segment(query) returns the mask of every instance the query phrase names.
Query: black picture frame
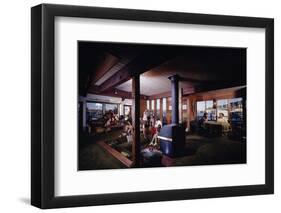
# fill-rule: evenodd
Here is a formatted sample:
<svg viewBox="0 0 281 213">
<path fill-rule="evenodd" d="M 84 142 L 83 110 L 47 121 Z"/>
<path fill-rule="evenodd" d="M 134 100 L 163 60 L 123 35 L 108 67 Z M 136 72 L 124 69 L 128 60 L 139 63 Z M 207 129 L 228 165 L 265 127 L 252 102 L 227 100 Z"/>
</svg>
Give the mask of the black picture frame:
<svg viewBox="0 0 281 213">
<path fill-rule="evenodd" d="M 270 18 L 262 18 L 216 15 L 185 13 L 123 9 L 119 9 L 95 7 L 42 4 L 31 8 L 31 111 L 31 204 L 37 207 L 45 209 L 50 208 L 71 207 L 97 205 L 130 203 L 164 201 L 203 198 L 214 198 L 219 197 L 270 194 L 274 193 L 274 20 Z M 73 17 L 94 18 L 137 21 L 171 23 L 210 25 L 260 28 L 264 28 L 266 33 L 265 73 L 266 97 L 265 158 L 265 184 L 255 185 L 215 187 L 211 188 L 185 189 L 121 193 L 69 196 L 64 196 L 56 197 L 54 194 L 55 184 L 54 179 L 55 175 L 54 166 L 54 153 L 55 111 L 54 107 L 55 103 L 54 97 L 55 93 L 54 76 L 54 21 L 56 16 Z"/>
</svg>

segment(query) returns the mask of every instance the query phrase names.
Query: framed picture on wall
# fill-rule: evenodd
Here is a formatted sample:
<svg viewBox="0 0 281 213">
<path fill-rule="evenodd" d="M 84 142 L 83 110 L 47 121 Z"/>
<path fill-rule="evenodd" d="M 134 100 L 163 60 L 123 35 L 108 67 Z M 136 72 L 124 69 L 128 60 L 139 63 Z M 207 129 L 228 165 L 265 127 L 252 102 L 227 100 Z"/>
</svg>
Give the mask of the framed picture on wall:
<svg viewBox="0 0 281 213">
<path fill-rule="evenodd" d="M 273 133 L 274 119 L 274 36 L 274 20 L 269 18 L 261 18 L 122 9 L 61 5 L 43 4 L 31 8 L 32 67 L 32 109 L 31 204 L 40 208 L 52 208 L 191 199 L 266 194 L 271 194 L 274 190 Z"/>
</svg>

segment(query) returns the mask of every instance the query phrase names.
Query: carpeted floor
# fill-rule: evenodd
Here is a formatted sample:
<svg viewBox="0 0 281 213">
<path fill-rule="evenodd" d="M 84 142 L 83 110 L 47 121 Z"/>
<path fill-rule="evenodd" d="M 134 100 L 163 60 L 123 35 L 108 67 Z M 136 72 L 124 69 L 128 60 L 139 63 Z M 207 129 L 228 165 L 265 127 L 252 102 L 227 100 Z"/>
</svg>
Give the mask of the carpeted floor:
<svg viewBox="0 0 281 213">
<path fill-rule="evenodd" d="M 176 166 L 199 165 L 222 164 L 229 164 L 246 163 L 246 143 L 237 141 L 231 140 L 224 136 L 216 138 L 209 138 L 196 135 L 190 135 L 186 137 L 186 152 L 185 156 L 176 158 L 173 165 Z"/>
<path fill-rule="evenodd" d="M 172 166 L 181 166 L 200 165 L 223 164 L 231 164 L 246 163 L 246 143 L 237 141 L 231 140 L 224 136 L 216 138 L 209 138 L 201 136 L 195 135 L 186 135 L 186 144 L 185 151 L 183 156 L 174 158 Z M 121 162 L 112 156 L 105 150 L 99 146 L 96 142 L 105 138 L 108 140 L 113 140 L 119 137 L 121 133 L 121 130 L 116 130 L 96 137 L 88 136 L 80 137 L 79 150 L 79 170 L 109 169 L 122 168 L 126 168 Z M 130 150 L 131 146 L 126 148 Z"/>
</svg>

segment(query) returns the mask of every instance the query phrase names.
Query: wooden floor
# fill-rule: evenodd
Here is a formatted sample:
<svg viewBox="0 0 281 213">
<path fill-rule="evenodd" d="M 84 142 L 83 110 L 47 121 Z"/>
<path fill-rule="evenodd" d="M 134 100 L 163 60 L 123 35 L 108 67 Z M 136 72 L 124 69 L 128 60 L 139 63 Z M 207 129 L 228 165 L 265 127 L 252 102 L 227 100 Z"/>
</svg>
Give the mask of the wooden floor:
<svg viewBox="0 0 281 213">
<path fill-rule="evenodd" d="M 104 142 L 103 141 L 99 141 L 98 144 L 100 146 L 103 148 L 109 153 L 124 164 L 126 167 L 130 168 L 132 166 L 133 162 L 129 159 L 116 150 L 114 149 L 110 146 Z"/>
</svg>

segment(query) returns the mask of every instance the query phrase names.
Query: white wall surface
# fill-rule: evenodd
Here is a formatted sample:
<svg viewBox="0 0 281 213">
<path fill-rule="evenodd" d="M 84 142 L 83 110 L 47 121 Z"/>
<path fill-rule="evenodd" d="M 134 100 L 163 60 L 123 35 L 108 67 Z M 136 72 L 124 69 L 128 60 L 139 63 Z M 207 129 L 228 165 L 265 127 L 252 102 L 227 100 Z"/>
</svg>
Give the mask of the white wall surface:
<svg viewBox="0 0 281 213">
<path fill-rule="evenodd" d="M 0 95 L 1 99 L 0 112 L 0 139 L 1 143 L 0 156 L 1 171 L 0 180 L 0 212 L 39 212 L 40 210 L 29 205 L 30 189 L 30 7 L 43 2 L 37 0 L 21 1 L 1 1 L 0 20 L 1 24 L 0 41 Z M 194 1 L 182 0 L 125 0 L 119 1 L 109 0 L 105 1 L 101 0 L 61 0 L 53 1 L 45 0 L 44 3 L 70 4 L 79 5 L 132 8 L 139 9 L 161 10 L 216 14 L 268 17 L 275 18 L 275 131 L 279 132 L 281 119 L 280 108 L 281 75 L 279 71 L 281 67 L 279 59 L 281 54 L 281 12 L 280 1 L 267 0 L 259 1 L 234 0 L 230 1 L 220 0 L 198 0 Z M 245 212 L 280 212 L 281 208 L 281 147 L 280 142 L 281 136 L 276 134 L 275 139 L 275 194 L 273 195 L 194 200 L 138 204 L 75 208 L 51 210 L 49 212 L 91 212 L 95 211 L 102 212 L 150 212 L 154 211 L 161 212 L 213 212 L 226 212 L 230 213 Z"/>
</svg>

